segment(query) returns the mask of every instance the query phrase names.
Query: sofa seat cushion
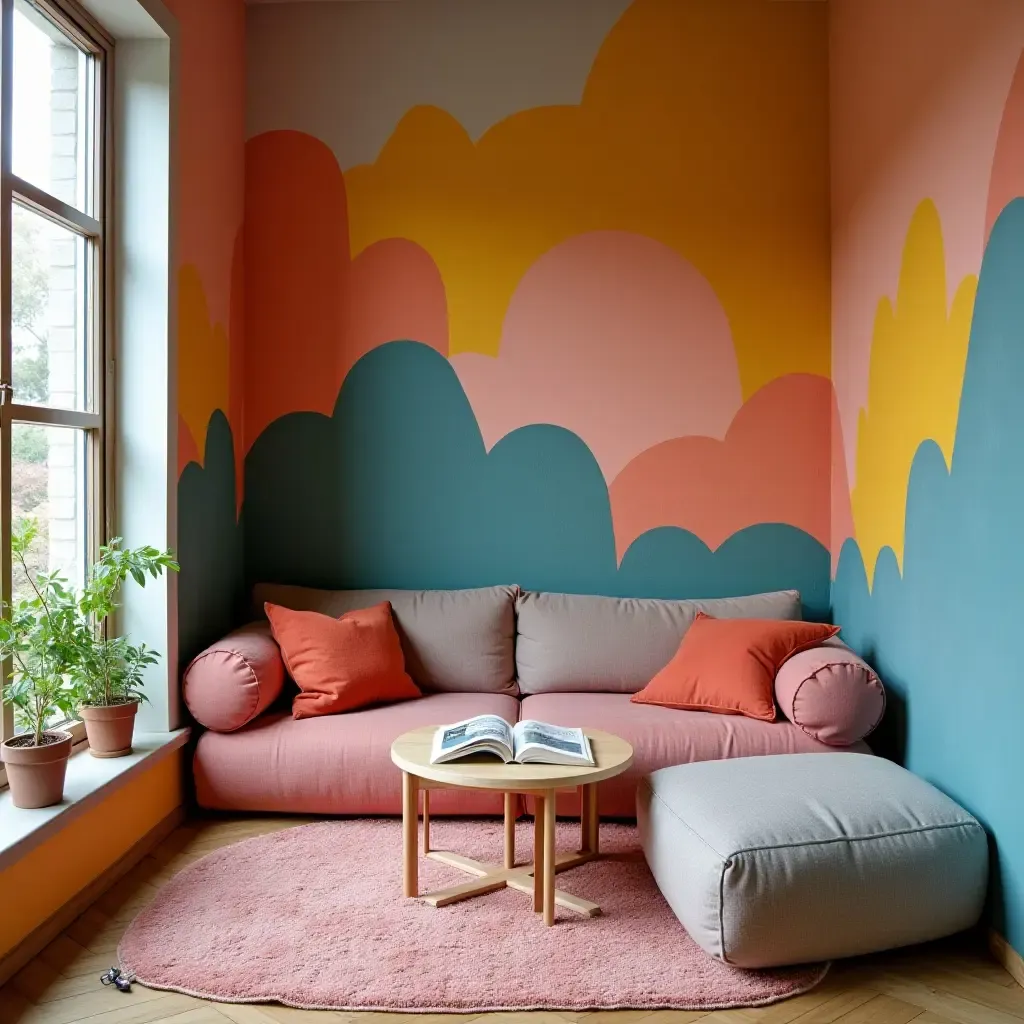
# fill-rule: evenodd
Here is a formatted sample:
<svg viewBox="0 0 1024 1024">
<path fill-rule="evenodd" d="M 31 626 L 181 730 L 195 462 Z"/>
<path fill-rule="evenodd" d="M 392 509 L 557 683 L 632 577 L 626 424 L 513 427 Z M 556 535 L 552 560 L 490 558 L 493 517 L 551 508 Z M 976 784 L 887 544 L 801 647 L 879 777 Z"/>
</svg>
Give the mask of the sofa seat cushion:
<svg viewBox="0 0 1024 1024">
<path fill-rule="evenodd" d="M 973 926 L 981 915 L 987 884 L 988 842 L 980 822 L 927 782 L 883 758 L 834 753 L 818 756 L 776 756 L 682 765 L 657 771 L 641 782 L 638 793 L 638 826 L 648 864 L 666 900 L 693 939 L 710 955 L 740 967 L 761 968 L 862 954 L 936 939 Z"/>
<path fill-rule="evenodd" d="M 320 814 L 400 814 L 402 807 L 402 774 L 390 759 L 391 744 L 400 734 L 417 727 L 446 724 L 481 714 L 499 714 L 512 724 L 517 720 L 518 700 L 507 695 L 479 693 L 430 694 L 419 699 L 336 715 L 296 720 L 287 712 L 266 714 L 233 733 L 206 732 L 200 737 L 193 761 L 198 803 L 210 809 Z M 502 811 L 502 795 L 470 790 L 445 790 L 431 793 L 431 813 L 496 814 Z"/>
<path fill-rule="evenodd" d="M 599 810 L 604 816 L 633 817 L 636 812 L 635 794 L 638 780 L 652 771 L 672 765 L 701 761 L 772 754 L 836 752 L 836 747 L 822 744 L 788 721 L 766 722 L 739 716 L 729 716 L 631 703 L 629 694 L 601 693 L 552 693 L 527 696 L 522 702 L 520 718 L 538 720 L 558 725 L 599 729 L 618 735 L 634 747 L 634 765 L 624 774 L 599 784 Z M 559 798 L 558 813 L 578 814 L 578 798 L 567 796 Z M 862 752 L 870 749 L 862 742 L 846 749 Z"/>
</svg>

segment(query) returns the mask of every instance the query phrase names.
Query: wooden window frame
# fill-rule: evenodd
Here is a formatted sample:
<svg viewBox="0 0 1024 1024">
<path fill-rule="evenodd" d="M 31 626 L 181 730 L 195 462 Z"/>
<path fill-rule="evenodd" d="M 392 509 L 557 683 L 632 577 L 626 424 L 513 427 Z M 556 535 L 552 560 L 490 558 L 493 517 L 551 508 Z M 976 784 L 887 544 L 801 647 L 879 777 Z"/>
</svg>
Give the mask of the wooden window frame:
<svg viewBox="0 0 1024 1024">
<path fill-rule="evenodd" d="M 27 0 L 91 58 L 86 144 L 94 161 L 90 170 L 92 216 L 13 174 L 13 25 L 15 0 L 0 0 L 0 597 L 7 604 L 12 597 L 11 520 L 11 425 L 17 422 L 73 428 L 86 432 L 88 451 L 87 505 L 89 510 L 86 561 L 91 563 L 110 533 L 108 496 L 113 465 L 112 328 L 112 158 L 113 40 L 75 0 Z M 88 412 L 61 409 L 50 406 L 19 404 L 12 388 L 12 306 L 11 277 L 12 209 L 14 202 L 87 240 L 86 291 L 88 336 L 93 340 L 90 354 L 91 406 Z M 14 715 L 12 706 L 0 703 L 0 739 L 14 734 Z M 85 744 L 84 726 L 79 720 L 63 726 L 71 731 L 77 747 Z M 0 789 L 6 785 L 6 775 L 0 763 Z M 6 680 L 10 667 L 6 661 L 0 667 Z"/>
</svg>

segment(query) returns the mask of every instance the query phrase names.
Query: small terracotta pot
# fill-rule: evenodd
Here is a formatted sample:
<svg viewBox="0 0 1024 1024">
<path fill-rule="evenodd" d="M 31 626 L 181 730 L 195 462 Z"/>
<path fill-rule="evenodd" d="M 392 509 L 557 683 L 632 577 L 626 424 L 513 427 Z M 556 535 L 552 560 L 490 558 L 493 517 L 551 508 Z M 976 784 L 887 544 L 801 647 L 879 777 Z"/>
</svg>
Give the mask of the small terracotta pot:
<svg viewBox="0 0 1024 1024">
<path fill-rule="evenodd" d="M 90 752 L 94 757 L 107 758 L 124 756 L 132 753 L 132 741 L 135 719 L 139 704 L 138 700 L 130 703 L 102 706 L 80 706 L 79 714 L 85 726 Z"/>
<path fill-rule="evenodd" d="M 2 759 L 5 764 L 13 805 L 20 808 L 41 808 L 62 802 L 67 764 L 72 748 L 72 735 L 62 730 L 52 730 L 44 733 L 44 737 L 57 738 L 40 746 L 19 744 L 24 740 L 24 734 L 5 740 L 2 745 Z"/>
</svg>

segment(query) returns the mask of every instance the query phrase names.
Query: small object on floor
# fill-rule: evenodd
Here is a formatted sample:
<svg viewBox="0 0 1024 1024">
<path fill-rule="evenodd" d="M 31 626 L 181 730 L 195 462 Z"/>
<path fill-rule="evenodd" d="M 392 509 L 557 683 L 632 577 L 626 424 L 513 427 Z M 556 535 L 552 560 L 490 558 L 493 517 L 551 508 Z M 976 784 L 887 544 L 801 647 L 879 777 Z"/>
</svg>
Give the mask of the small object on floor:
<svg viewBox="0 0 1024 1024">
<path fill-rule="evenodd" d="M 123 972 L 118 968 L 113 966 L 100 977 L 101 984 L 108 986 L 112 985 L 117 988 L 119 992 L 130 992 L 132 983 L 135 979 L 135 975 L 130 972 Z"/>
</svg>

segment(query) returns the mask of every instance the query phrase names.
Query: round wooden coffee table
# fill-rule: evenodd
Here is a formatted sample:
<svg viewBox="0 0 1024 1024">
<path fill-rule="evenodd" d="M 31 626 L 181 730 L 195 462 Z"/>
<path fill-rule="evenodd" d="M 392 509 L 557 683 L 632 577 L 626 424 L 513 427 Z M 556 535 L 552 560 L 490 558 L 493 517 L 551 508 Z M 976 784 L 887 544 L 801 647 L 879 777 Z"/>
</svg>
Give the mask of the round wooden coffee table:
<svg viewBox="0 0 1024 1024">
<path fill-rule="evenodd" d="M 601 912 L 599 905 L 555 889 L 554 874 L 599 857 L 598 783 L 626 771 L 633 762 L 632 746 L 617 735 L 586 729 L 596 763 L 594 767 L 506 764 L 485 755 L 437 765 L 430 764 L 431 744 L 437 727 L 429 726 L 407 732 L 394 741 L 391 750 L 392 761 L 403 771 L 404 896 L 420 898 L 437 907 L 507 887 L 533 896 L 533 911 L 543 912 L 545 924 L 553 925 L 555 904 L 591 917 Z M 430 848 L 429 791 L 446 788 L 471 788 L 504 792 L 504 865 L 487 864 L 452 852 Z M 419 793 L 423 793 L 423 855 L 459 868 L 474 876 L 474 880 L 419 896 L 418 880 L 418 843 Z M 579 852 L 555 856 L 556 791 L 577 788 L 581 791 L 581 843 Z M 534 796 L 534 863 L 515 866 L 515 842 L 516 795 Z"/>
</svg>

